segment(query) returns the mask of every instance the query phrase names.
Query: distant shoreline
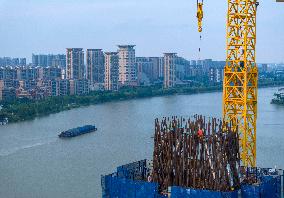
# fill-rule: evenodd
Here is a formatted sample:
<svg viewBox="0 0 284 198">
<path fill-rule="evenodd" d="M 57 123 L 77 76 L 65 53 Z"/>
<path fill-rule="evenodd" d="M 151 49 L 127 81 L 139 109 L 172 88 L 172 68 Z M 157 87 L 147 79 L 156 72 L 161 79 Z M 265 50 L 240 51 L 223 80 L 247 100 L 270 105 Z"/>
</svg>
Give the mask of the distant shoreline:
<svg viewBox="0 0 284 198">
<path fill-rule="evenodd" d="M 163 89 L 160 87 L 144 87 L 128 88 L 124 88 L 117 92 L 102 91 L 92 92 L 88 95 L 78 96 L 63 96 L 51 97 L 43 100 L 37 101 L 33 101 L 28 99 L 24 99 L 18 100 L 11 102 L 4 102 L 2 110 L 0 112 L 0 120 L 8 117 L 9 123 L 13 123 L 18 122 L 35 119 L 35 118 L 49 115 L 55 113 L 85 106 L 100 104 L 107 102 L 114 102 L 118 101 L 136 99 L 143 98 L 147 98 L 172 95 L 189 95 L 203 93 L 219 92 L 222 91 L 222 87 L 220 84 L 219 86 L 195 87 L 190 87 L 186 86 L 182 87 L 177 87 L 170 89 Z M 280 81 L 281 82 L 275 82 L 259 84 L 259 88 L 276 87 L 284 85 L 284 82 Z"/>
</svg>

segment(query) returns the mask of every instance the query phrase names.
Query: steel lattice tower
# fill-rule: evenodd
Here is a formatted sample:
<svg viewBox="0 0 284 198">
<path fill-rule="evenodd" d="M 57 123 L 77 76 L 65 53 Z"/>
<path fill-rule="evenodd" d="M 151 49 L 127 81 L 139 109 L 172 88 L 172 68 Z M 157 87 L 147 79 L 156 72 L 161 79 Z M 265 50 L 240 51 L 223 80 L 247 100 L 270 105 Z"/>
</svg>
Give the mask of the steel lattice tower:
<svg viewBox="0 0 284 198">
<path fill-rule="evenodd" d="M 225 121 L 230 122 L 239 129 L 240 147 L 241 159 L 244 166 L 249 166 L 256 167 L 256 130 L 257 108 L 257 87 L 258 71 L 255 59 L 256 31 L 256 18 L 257 0 L 228 0 L 227 31 L 227 54 L 226 65 L 224 71 L 223 98 L 223 114 Z"/>
</svg>

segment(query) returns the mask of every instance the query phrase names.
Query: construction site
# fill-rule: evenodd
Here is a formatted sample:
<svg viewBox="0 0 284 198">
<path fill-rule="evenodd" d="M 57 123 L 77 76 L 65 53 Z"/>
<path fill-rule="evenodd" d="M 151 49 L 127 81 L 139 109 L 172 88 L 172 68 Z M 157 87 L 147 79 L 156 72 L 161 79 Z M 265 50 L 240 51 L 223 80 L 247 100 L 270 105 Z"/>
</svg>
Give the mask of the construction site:
<svg viewBox="0 0 284 198">
<path fill-rule="evenodd" d="M 246 198 L 255 197 L 271 197 L 279 198 L 284 196 L 283 170 L 270 167 L 257 167 L 256 160 L 256 147 L 257 141 L 256 137 L 258 73 L 256 61 L 256 17 L 257 9 L 260 4 L 257 0 L 228 0 L 226 47 L 226 65 L 224 70 L 222 111 L 223 118 L 214 118 L 197 114 L 188 116 L 168 115 L 154 120 L 154 139 L 153 158 L 148 160 L 142 160 L 118 167 L 114 173 L 101 177 L 102 197 L 144 197 L 169 197 L 173 198 L 184 197 L 242 197 Z M 196 4 L 197 10 L 196 14 L 198 30 L 201 39 L 202 26 L 204 14 L 203 8 L 204 0 L 197 0 Z"/>
</svg>

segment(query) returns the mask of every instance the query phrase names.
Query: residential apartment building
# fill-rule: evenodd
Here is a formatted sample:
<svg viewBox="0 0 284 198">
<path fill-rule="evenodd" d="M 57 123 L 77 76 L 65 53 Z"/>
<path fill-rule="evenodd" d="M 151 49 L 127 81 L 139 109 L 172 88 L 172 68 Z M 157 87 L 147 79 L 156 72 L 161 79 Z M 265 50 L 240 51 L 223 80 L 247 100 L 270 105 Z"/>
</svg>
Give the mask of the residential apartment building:
<svg viewBox="0 0 284 198">
<path fill-rule="evenodd" d="M 40 67 L 39 69 L 38 67 L 39 79 L 44 80 L 52 80 L 61 79 L 62 73 L 62 69 L 58 67 Z"/>
<path fill-rule="evenodd" d="M 224 74 L 223 76 L 224 68 L 222 67 L 210 67 L 209 70 L 209 81 L 212 83 L 219 83 L 223 82 Z"/>
<path fill-rule="evenodd" d="M 57 55 L 51 54 L 46 55 L 42 54 L 36 55 L 37 54 L 32 54 L 32 66 L 37 67 L 35 66 L 46 67 L 58 67 L 62 68 L 62 69 L 66 67 L 66 55 L 62 54 L 55 54 Z"/>
<path fill-rule="evenodd" d="M 158 62 L 159 60 L 158 65 L 158 77 L 159 79 L 163 79 L 164 77 L 164 57 L 159 57 L 159 58 Z"/>
<path fill-rule="evenodd" d="M 180 57 L 176 57 L 176 66 L 175 70 L 176 68 L 175 74 L 177 83 L 181 83 L 182 84 L 186 77 L 186 70 L 190 65 L 190 61 L 189 61 L 184 58 Z"/>
<path fill-rule="evenodd" d="M 38 68 L 32 67 L 18 67 L 17 69 L 16 67 L 17 75 L 17 79 L 20 80 L 33 80 L 38 79 L 39 73 L 39 72 Z"/>
<path fill-rule="evenodd" d="M 19 65 L 22 66 L 26 66 L 26 58 L 20 58 L 19 61 Z"/>
<path fill-rule="evenodd" d="M 134 50 L 135 45 L 118 45 L 119 49 L 118 48 L 119 62 L 119 82 L 120 86 L 137 86 L 137 70 L 135 60 L 135 48 Z"/>
<path fill-rule="evenodd" d="M 117 52 L 105 52 L 105 75 L 104 84 L 105 90 L 118 90 L 119 69 L 119 57 Z"/>
<path fill-rule="evenodd" d="M 47 66 L 52 67 L 58 67 L 62 69 L 64 69 L 66 66 L 66 55 L 64 54 L 55 54 L 57 55 L 52 54 L 48 54 L 47 57 Z"/>
<path fill-rule="evenodd" d="M 17 78 L 17 70 L 14 68 L 10 66 L 5 66 L 7 67 L 0 67 L 0 80 L 6 80 L 4 79 L 11 80 L 16 80 Z"/>
<path fill-rule="evenodd" d="M 136 60 L 137 70 L 137 74 L 138 84 L 141 85 L 153 84 L 155 82 L 159 79 L 159 71 L 160 57 L 137 57 Z"/>
<path fill-rule="evenodd" d="M 69 79 L 84 79 L 84 53 L 83 48 L 67 48 L 66 53 L 66 78 Z"/>
<path fill-rule="evenodd" d="M 136 57 L 136 61 L 137 75 L 137 79 L 138 85 L 150 85 L 151 80 L 150 79 L 152 75 L 152 72 L 153 64 L 150 60 L 149 57 Z"/>
<path fill-rule="evenodd" d="M 1 58 L 0 56 L 0 67 L 4 67 L 8 66 L 12 67 L 21 66 L 25 66 L 26 64 L 26 58 L 15 58 L 7 57 L 3 57 Z"/>
<path fill-rule="evenodd" d="M 46 67 L 48 66 L 47 61 L 47 55 L 40 54 L 36 55 L 37 54 L 32 54 L 32 66 L 37 67 L 35 66 Z"/>
<path fill-rule="evenodd" d="M 164 88 L 170 88 L 175 86 L 176 84 L 176 66 L 177 54 L 175 53 L 164 53 Z"/>
<path fill-rule="evenodd" d="M 80 80 L 69 80 L 70 86 L 70 95 L 84 95 L 88 94 L 90 90 L 89 83 L 87 79 L 82 79 Z"/>
<path fill-rule="evenodd" d="M 15 98 L 16 96 L 16 89 L 14 88 L 14 84 L 13 80 L 5 79 L 7 80 L 0 80 L 0 101 L 3 100 L 10 100 Z"/>
<path fill-rule="evenodd" d="M 87 79 L 90 81 L 91 85 L 99 85 L 97 86 L 103 85 L 105 76 L 105 63 L 104 65 L 105 59 L 104 54 L 102 50 L 103 49 L 87 49 L 86 56 L 87 75 Z"/>
</svg>

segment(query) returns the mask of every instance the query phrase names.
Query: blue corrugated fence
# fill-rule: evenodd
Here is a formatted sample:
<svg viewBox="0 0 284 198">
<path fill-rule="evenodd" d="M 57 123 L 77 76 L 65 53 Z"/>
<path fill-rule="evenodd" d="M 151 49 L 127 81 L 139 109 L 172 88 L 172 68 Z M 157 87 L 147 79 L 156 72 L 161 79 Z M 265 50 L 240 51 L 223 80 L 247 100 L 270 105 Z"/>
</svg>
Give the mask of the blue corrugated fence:
<svg viewBox="0 0 284 198">
<path fill-rule="evenodd" d="M 142 160 L 137 162 L 131 163 L 123 166 L 117 167 L 117 172 L 106 176 L 102 176 L 101 180 L 102 192 L 102 197 L 105 198 L 167 198 L 166 194 L 165 196 L 158 193 L 159 183 L 147 182 L 147 175 L 149 174 L 149 170 L 147 168 L 147 160 Z M 255 169 L 255 171 L 251 174 L 255 174 L 260 184 L 254 185 L 241 185 L 241 198 L 281 198 L 281 178 L 284 175 L 277 174 L 275 171 L 275 174 L 268 171 L 271 169 Z M 231 192 L 223 192 L 207 190 L 194 189 L 178 187 L 179 186 L 172 186 L 171 189 L 171 198 L 198 198 L 202 197 L 211 198 L 238 198 L 240 190 L 236 190 Z"/>
<path fill-rule="evenodd" d="M 281 198 L 281 176 L 262 176 L 261 179 L 261 183 L 257 185 L 243 185 L 241 186 L 242 196 L 244 198 Z"/>
<path fill-rule="evenodd" d="M 135 181 L 130 179 L 120 178 L 116 176 L 109 175 L 103 177 L 102 180 L 105 180 L 102 197 L 105 198 L 154 198 L 158 197 L 158 184 L 156 183 L 141 181 Z"/>
</svg>

